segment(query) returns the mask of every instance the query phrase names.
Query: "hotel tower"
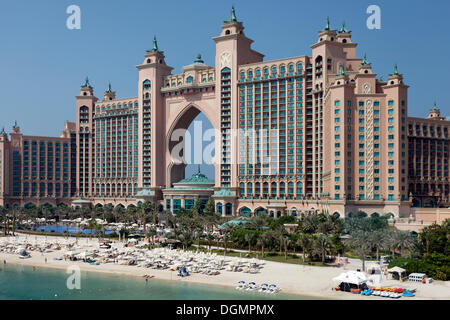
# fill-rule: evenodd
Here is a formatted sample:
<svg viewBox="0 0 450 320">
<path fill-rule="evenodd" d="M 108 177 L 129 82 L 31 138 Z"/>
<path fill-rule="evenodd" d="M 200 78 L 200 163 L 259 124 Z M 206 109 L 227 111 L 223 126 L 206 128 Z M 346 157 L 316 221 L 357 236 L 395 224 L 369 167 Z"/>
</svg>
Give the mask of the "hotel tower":
<svg viewBox="0 0 450 320">
<path fill-rule="evenodd" d="M 190 208 L 197 198 L 205 202 L 211 197 L 215 200 L 217 212 L 223 215 L 244 215 L 265 210 L 275 217 L 322 211 L 344 215 L 360 210 L 371 213 L 409 216 L 415 207 L 449 207 L 449 136 L 450 122 L 443 117 L 435 104 L 426 119 L 408 117 L 408 86 L 395 66 L 387 81 L 380 80 L 366 56 L 358 57 L 355 43 L 345 23 L 337 30 L 332 29 L 328 20 L 311 46 L 311 54 L 265 62 L 263 54 L 252 49 L 252 40 L 245 35 L 243 23 L 237 19 L 233 8 L 230 18 L 224 22 L 218 36 L 212 39 L 216 44 L 215 66 L 206 65 L 200 55 L 179 74 L 174 74 L 156 40 L 136 67 L 138 75 L 137 97 L 118 98 L 110 85 L 102 97 L 97 97 L 87 78 L 75 99 L 76 123 L 67 122 L 60 138 L 24 136 L 16 124 L 9 135 L 3 131 L 0 135 L 0 206 L 65 203 L 73 206 L 114 204 L 126 207 L 146 201 L 158 202 L 160 209 L 175 212 L 181 207 Z M 214 181 L 199 172 L 185 179 L 186 150 L 177 158 L 172 155 L 185 139 L 177 136 L 178 129 L 186 129 L 199 113 L 203 113 L 215 129 Z"/>
</svg>

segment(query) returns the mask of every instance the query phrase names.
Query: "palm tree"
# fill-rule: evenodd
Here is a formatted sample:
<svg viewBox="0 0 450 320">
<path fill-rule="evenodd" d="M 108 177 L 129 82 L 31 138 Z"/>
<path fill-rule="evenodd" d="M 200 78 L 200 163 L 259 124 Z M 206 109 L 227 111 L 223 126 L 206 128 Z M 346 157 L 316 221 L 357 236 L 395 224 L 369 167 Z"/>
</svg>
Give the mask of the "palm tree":
<svg viewBox="0 0 450 320">
<path fill-rule="evenodd" d="M 328 237 L 324 234 L 319 234 L 319 235 L 315 240 L 313 244 L 313 248 L 314 252 L 320 255 L 322 263 L 324 263 L 327 254 L 331 253 L 333 247 L 331 242 Z"/>
<path fill-rule="evenodd" d="M 7 209 L 5 207 L 1 206 L 0 207 L 0 220 L 2 220 L 4 224 L 4 234 L 6 237 L 7 233 Z"/>
<path fill-rule="evenodd" d="M 308 252 L 311 247 L 311 241 L 310 237 L 306 234 L 304 233 L 300 233 L 296 244 L 302 247 L 302 254 L 303 262 L 305 262 L 305 254 L 307 250 Z"/>
<path fill-rule="evenodd" d="M 246 233 L 244 236 L 245 241 L 248 243 L 248 251 L 250 254 L 251 250 L 251 244 L 254 238 L 254 234 L 249 232 L 250 233 Z"/>
<path fill-rule="evenodd" d="M 270 219 L 270 218 L 267 213 L 265 211 L 255 215 L 250 219 L 249 224 L 251 228 L 257 230 L 262 231 L 267 228 L 265 227 L 267 226 Z"/>
<path fill-rule="evenodd" d="M 383 230 L 378 230 L 376 231 L 372 231 L 369 235 L 368 241 L 373 249 L 374 247 L 376 251 L 376 259 L 378 262 L 379 258 L 379 251 L 384 249 L 386 246 L 387 233 Z"/>
<path fill-rule="evenodd" d="M 397 230 L 397 231 L 394 235 L 395 243 L 395 247 L 399 248 L 400 250 L 400 255 L 403 256 L 403 249 L 407 249 L 408 250 L 413 249 L 416 245 L 415 239 L 411 236 L 410 232 L 401 230 Z"/>
<path fill-rule="evenodd" d="M 206 237 L 207 242 L 208 240 L 208 249 L 210 253 L 211 250 L 212 242 L 213 242 L 215 238 L 213 234 L 211 232 L 207 232 Z"/>
<path fill-rule="evenodd" d="M 146 236 L 147 238 L 151 238 L 152 239 L 152 243 L 154 243 L 154 237 L 157 233 L 156 229 L 155 228 L 151 228 L 147 231 Z"/>
<path fill-rule="evenodd" d="M 365 264 L 366 256 L 371 253 L 372 249 L 372 245 L 368 242 L 368 238 L 370 237 L 370 233 L 366 231 L 362 231 L 353 232 L 349 241 L 350 244 L 358 255 L 361 257 L 362 261 L 362 266 L 363 272 L 365 269 Z"/>
<path fill-rule="evenodd" d="M 224 243 L 224 251 L 225 255 L 227 251 L 227 244 L 230 238 L 231 233 L 235 230 L 235 227 L 233 226 L 228 225 L 222 229 L 223 237 L 222 239 Z"/>
<path fill-rule="evenodd" d="M 290 245 L 292 241 L 288 236 L 284 236 L 283 240 L 284 248 L 285 260 L 287 260 L 287 254 L 288 248 Z"/>
<path fill-rule="evenodd" d="M 302 219 L 302 231 L 305 233 L 307 233 L 311 234 L 316 232 L 318 223 L 316 216 L 314 215 L 309 215 Z"/>
<path fill-rule="evenodd" d="M 423 242 L 421 243 L 425 242 L 426 246 L 426 250 L 425 255 L 429 254 L 430 246 L 430 242 L 432 238 L 432 233 L 428 228 L 424 228 L 420 234 L 420 240 Z"/>
<path fill-rule="evenodd" d="M 261 247 L 261 255 L 263 259 L 264 257 L 264 252 L 265 246 L 272 238 L 272 236 L 270 232 L 268 231 L 265 232 L 260 234 L 258 239 L 258 243 Z"/>
</svg>

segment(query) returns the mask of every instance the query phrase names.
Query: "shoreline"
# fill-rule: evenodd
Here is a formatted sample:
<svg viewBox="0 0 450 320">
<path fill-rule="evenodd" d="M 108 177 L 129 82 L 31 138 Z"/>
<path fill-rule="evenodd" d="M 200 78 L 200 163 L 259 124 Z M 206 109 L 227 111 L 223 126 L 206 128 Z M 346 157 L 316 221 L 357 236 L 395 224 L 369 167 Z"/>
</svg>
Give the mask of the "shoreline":
<svg viewBox="0 0 450 320">
<path fill-rule="evenodd" d="M 0 264 L 5 260 L 7 264 L 21 265 L 41 268 L 65 270 L 70 266 L 78 266 L 82 272 L 94 272 L 113 275 L 140 277 L 147 275 L 153 276 L 155 280 L 178 281 L 232 288 L 236 287 L 239 281 L 254 282 L 258 284 L 267 283 L 275 283 L 281 290 L 281 294 L 293 295 L 294 300 L 298 295 L 298 299 L 371 300 L 386 300 L 386 298 L 371 296 L 370 297 L 332 290 L 337 284 L 331 280 L 343 272 L 359 269 L 358 260 L 345 268 L 337 268 L 291 264 L 278 262 L 266 261 L 263 268 L 256 274 L 237 272 L 221 271 L 220 275 L 212 276 L 199 273 L 192 273 L 187 277 L 179 277 L 168 269 L 161 270 L 109 263 L 97 265 L 93 265 L 80 261 L 52 260 L 56 257 L 62 257 L 62 249 L 43 254 L 35 251 L 30 251 L 31 257 L 27 259 L 20 259 L 18 254 L 0 252 Z M 387 287 L 400 287 L 410 289 L 417 288 L 417 295 L 412 298 L 403 298 L 399 300 L 410 300 L 441 299 L 450 300 L 450 281 L 436 281 L 431 284 L 426 284 L 407 282 L 400 283 L 399 281 L 383 279 L 382 286 Z"/>
</svg>

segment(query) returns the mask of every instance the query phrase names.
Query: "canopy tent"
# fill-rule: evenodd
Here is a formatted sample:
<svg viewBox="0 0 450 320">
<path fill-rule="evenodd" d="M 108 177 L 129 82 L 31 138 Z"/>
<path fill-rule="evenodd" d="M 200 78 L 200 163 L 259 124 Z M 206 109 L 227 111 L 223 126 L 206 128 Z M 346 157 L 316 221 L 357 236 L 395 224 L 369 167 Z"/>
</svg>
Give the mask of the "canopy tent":
<svg viewBox="0 0 450 320">
<path fill-rule="evenodd" d="M 392 278 L 399 280 L 402 276 L 406 271 L 406 270 L 397 266 L 394 267 L 387 270 L 390 275 L 391 273 Z"/>
<path fill-rule="evenodd" d="M 387 272 L 392 273 L 398 273 L 400 274 L 406 272 L 406 270 L 397 266 L 394 267 L 387 270 L 389 271 Z"/>
<path fill-rule="evenodd" d="M 333 278 L 333 281 L 347 283 L 358 285 L 365 283 L 369 280 L 365 274 L 361 272 L 353 271 L 348 271 L 350 272 L 340 274 L 338 277 Z"/>
</svg>

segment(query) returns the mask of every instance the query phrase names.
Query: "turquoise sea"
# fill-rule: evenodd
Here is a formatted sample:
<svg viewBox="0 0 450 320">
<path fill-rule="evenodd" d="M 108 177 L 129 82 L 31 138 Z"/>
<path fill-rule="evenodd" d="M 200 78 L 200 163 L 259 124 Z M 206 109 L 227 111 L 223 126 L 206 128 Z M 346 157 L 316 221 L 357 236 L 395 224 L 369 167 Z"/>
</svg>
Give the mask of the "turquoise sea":
<svg viewBox="0 0 450 320">
<path fill-rule="evenodd" d="M 242 292 L 231 288 L 189 283 L 178 281 L 168 281 L 151 279 L 146 282 L 144 278 L 103 274 L 92 272 L 81 272 L 80 290 L 68 290 L 66 283 L 67 279 L 70 275 L 63 270 L 40 268 L 34 270 L 31 266 L 7 265 L 0 265 L 0 300 L 108 300 L 112 299 L 121 300 L 209 300 L 222 299 L 226 300 L 287 299 L 305 300 L 311 298 L 280 293 L 276 294 L 266 294 L 255 292 Z"/>
</svg>

